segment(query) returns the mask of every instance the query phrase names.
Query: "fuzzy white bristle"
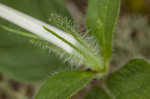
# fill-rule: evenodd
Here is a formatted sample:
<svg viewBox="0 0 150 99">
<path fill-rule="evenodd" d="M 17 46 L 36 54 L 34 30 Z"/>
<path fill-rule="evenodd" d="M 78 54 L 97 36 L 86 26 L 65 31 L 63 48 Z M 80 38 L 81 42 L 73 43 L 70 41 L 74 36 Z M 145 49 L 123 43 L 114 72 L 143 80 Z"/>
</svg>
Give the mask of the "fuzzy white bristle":
<svg viewBox="0 0 150 99">
<path fill-rule="evenodd" d="M 45 26 L 50 29 L 56 33 L 60 36 L 64 38 L 73 44 L 76 44 L 76 40 L 70 35 L 69 35 L 63 31 L 62 32 L 59 28 L 58 30 L 57 28 L 47 24 L 43 22 L 28 15 L 18 11 L 5 5 L 0 3 L 0 17 L 21 27 L 22 28 L 35 34 L 52 43 L 65 50 L 66 52 L 71 53 L 74 49 L 67 44 L 61 40 L 59 39 L 55 36 L 46 31 L 42 26 Z"/>
</svg>

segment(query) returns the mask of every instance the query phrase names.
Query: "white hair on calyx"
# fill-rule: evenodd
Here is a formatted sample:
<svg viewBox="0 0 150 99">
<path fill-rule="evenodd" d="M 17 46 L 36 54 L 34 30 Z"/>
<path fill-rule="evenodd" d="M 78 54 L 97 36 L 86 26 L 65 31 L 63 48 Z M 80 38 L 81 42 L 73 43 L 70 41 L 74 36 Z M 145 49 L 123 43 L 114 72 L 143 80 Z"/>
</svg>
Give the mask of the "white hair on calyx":
<svg viewBox="0 0 150 99">
<path fill-rule="evenodd" d="M 45 26 L 53 31 L 63 38 L 67 40 L 73 44 L 76 44 L 76 41 L 72 36 L 57 28 L 47 24 L 46 23 L 41 21 L 26 14 L 9 7 L 5 5 L 0 3 L 0 17 L 4 19 L 9 21 L 10 22 L 15 24 L 26 30 L 31 32 L 50 42 L 61 48 L 67 52 L 69 53 L 73 53 L 74 51 L 74 49 L 70 46 L 64 42 L 60 39 L 50 33 L 43 28 L 42 26 Z"/>
</svg>

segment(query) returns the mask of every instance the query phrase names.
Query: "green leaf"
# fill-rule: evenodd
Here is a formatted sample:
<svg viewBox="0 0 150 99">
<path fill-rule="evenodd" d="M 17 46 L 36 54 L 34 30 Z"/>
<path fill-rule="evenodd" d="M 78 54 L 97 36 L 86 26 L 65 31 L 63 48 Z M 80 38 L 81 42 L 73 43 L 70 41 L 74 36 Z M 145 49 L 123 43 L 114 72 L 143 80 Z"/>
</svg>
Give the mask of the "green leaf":
<svg viewBox="0 0 150 99">
<path fill-rule="evenodd" d="M 146 60 L 140 59 L 135 59 L 131 61 L 118 71 L 114 73 L 113 73 L 107 78 L 106 85 L 109 90 L 110 94 L 109 96 L 112 96 L 111 99 L 150 99 L 150 93 L 149 95 L 150 89 L 150 64 L 145 61 Z M 103 94 L 104 93 L 98 94 L 97 93 L 97 97 L 101 97 Z M 104 97 L 105 98 L 96 98 L 99 99 L 109 99 Z M 97 90 L 98 93 L 99 91 L 100 93 L 101 89 L 100 87 L 98 92 L 98 89 Z M 95 92 L 90 93 L 92 94 L 93 97 Z M 95 97 L 94 99 L 96 99 Z"/>
<path fill-rule="evenodd" d="M 150 89 L 150 64 L 145 61 L 145 60 L 140 59 L 136 59 L 131 61 L 117 72 L 112 74 L 108 79 L 108 84 L 107 82 L 108 87 L 112 93 L 116 98 L 117 99 L 149 99 L 150 97 L 150 93 L 149 95 Z"/>
<path fill-rule="evenodd" d="M 86 99 L 113 99 L 111 98 L 107 95 L 107 94 L 103 89 L 103 88 L 96 86 L 97 87 L 93 87 L 92 89 L 85 98 Z"/>
<path fill-rule="evenodd" d="M 50 73 L 51 72 L 60 71 L 68 69 L 69 68 L 65 66 L 68 64 L 66 64 L 55 55 L 47 50 L 40 49 L 39 47 L 32 44 L 25 38 L 21 36 L 16 35 L 7 31 L 0 29 L 0 72 L 7 74 L 13 78 L 17 80 L 26 81 L 40 81 L 47 78 L 47 77 Z M 31 16 L 39 19 L 45 22 L 48 22 L 49 14 L 53 12 L 59 13 L 61 15 L 70 17 L 70 15 L 67 10 L 64 4 L 64 0 L 0 0 L 0 3 L 2 3 L 18 10 L 25 13 L 30 15 Z M 17 27 L 17 26 L 8 22 L 3 19 L 0 18 L 0 23 L 1 25 L 5 25 L 14 29 L 21 30 L 21 31 L 23 30 Z"/>
<path fill-rule="evenodd" d="M 70 97 L 80 90 L 80 89 L 84 87 L 94 78 L 94 74 L 90 72 L 76 71 L 69 71 L 65 72 L 61 72 L 56 74 L 52 76 L 43 84 L 38 93 L 36 97 L 34 98 L 37 99 L 70 99 Z"/>
<path fill-rule="evenodd" d="M 112 54 L 112 44 L 114 28 L 118 18 L 120 6 L 120 0 L 89 0 L 89 2 L 87 3 L 89 3 L 87 15 L 87 25 L 90 31 L 94 34 L 98 41 L 100 45 L 101 54 L 102 54 L 106 62 L 110 58 Z"/>
</svg>

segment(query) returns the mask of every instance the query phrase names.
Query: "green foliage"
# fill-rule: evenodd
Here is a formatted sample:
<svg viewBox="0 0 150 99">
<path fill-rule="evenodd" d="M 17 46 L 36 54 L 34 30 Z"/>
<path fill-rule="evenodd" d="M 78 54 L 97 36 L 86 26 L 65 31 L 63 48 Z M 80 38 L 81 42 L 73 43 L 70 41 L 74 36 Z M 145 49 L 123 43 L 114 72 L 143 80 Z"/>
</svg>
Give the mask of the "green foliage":
<svg viewBox="0 0 150 99">
<path fill-rule="evenodd" d="M 0 28 L 0 72 L 7 74 L 13 78 L 17 80 L 26 81 L 40 81 L 46 79 L 50 72 L 61 71 L 66 70 L 68 64 L 64 64 L 64 59 L 63 61 L 57 58 L 57 56 L 53 53 L 50 54 L 48 49 L 45 51 L 39 48 L 39 44 L 38 46 L 36 46 L 30 42 L 29 41 L 29 40 L 24 37 L 12 34 L 9 32 L 14 32 L 12 31 L 5 31 L 4 29 Z M 2 3 L 21 11 L 41 20 L 48 22 L 47 18 L 51 12 L 56 12 L 62 15 L 70 17 L 70 15 L 67 10 L 64 4 L 64 1 L 60 0 L 12 0 L 0 0 L 0 3 Z M 0 19 L 0 24 L 2 25 L 6 25 L 11 28 L 9 30 L 12 28 L 18 30 L 18 33 L 22 33 L 20 31 L 25 31 L 12 24 L 8 22 L 3 19 Z M 32 33 L 28 34 L 31 35 L 31 34 Z"/>
<path fill-rule="evenodd" d="M 137 60 L 133 60 L 131 61 L 117 72 L 114 73 L 109 76 L 108 81 L 108 87 L 114 96 L 118 99 L 129 99 L 127 98 L 136 99 L 146 99 L 150 98 L 149 92 L 150 90 L 149 85 L 150 87 L 150 64 L 145 61 L 146 60 L 140 59 L 142 60 L 138 59 Z"/>
<path fill-rule="evenodd" d="M 96 38 L 97 37 L 101 47 L 102 47 L 101 52 L 104 58 L 104 62 L 108 61 L 109 57 L 110 58 L 112 50 L 112 38 L 113 34 L 114 26 L 118 17 L 118 13 L 120 5 L 120 1 L 116 0 L 113 2 L 105 1 L 101 0 L 100 2 L 96 1 L 92 1 L 88 3 L 90 4 L 88 15 L 87 13 L 87 21 L 90 28 L 95 34 Z M 82 82 L 81 80 L 79 84 L 74 82 L 79 81 L 77 80 L 81 78 L 79 77 L 72 77 L 72 73 L 68 73 L 70 74 L 65 74 L 65 77 L 63 74 L 60 76 L 52 76 L 41 88 L 37 96 L 37 99 L 41 99 L 43 98 L 47 99 L 51 98 L 56 99 L 62 99 L 69 98 L 68 96 L 73 93 L 72 90 L 77 90 L 73 87 L 78 88 L 78 85 Z M 58 35 L 53 31 L 45 27 L 44 27 L 46 30 L 54 35 L 69 45 L 86 58 L 88 59 L 92 54 L 86 53 L 86 50 L 81 48 L 80 49 L 74 45 Z M 64 27 L 62 23 L 61 25 L 60 19 L 61 21 L 60 17 L 58 17 L 54 16 L 58 19 L 53 21 L 54 23 L 56 20 L 57 24 L 56 25 L 61 27 L 64 31 L 71 33 L 71 34 L 82 46 L 86 48 L 87 46 L 83 44 L 81 39 L 80 41 L 80 37 L 77 33 L 77 35 L 73 35 L 72 31 L 71 31 L 67 28 L 62 28 Z M 94 11 L 100 6 L 96 4 L 99 4 L 103 5 L 99 10 L 104 12 L 98 13 L 100 11 L 96 11 L 96 13 L 92 14 L 90 13 Z M 93 66 L 92 66 L 88 68 L 98 71 L 98 67 L 93 69 Z M 70 75 L 72 79 L 73 78 L 75 79 L 70 81 L 69 82 L 71 83 L 68 84 L 68 80 L 70 80 Z M 60 80 L 61 78 L 61 76 L 65 78 L 66 81 L 62 80 Z M 87 63 L 93 59 L 91 57 L 91 60 L 84 61 L 87 62 Z M 75 83 L 77 85 L 72 85 L 73 82 L 73 84 Z M 66 94 L 66 90 L 68 90 L 67 92 L 67 96 Z M 96 14 L 94 17 L 91 15 L 93 15 Z M 97 8 L 93 8 L 93 6 L 95 7 Z M 106 9 L 104 8 L 106 5 Z M 84 80 L 87 81 L 83 83 L 85 83 L 88 81 Z M 78 36 L 79 38 L 79 39 L 77 38 Z M 106 62 L 105 65 L 107 64 L 108 65 Z M 69 78 L 67 77 L 68 75 L 69 77 Z M 58 83 L 62 82 L 61 83 L 61 84 Z M 56 80 L 59 79 L 58 81 Z M 83 86 L 82 83 L 81 85 Z M 74 88 L 69 88 L 72 87 Z M 71 94 L 70 92 L 71 89 Z M 100 32 L 102 33 L 99 33 Z M 66 85 L 67 84 L 67 87 Z M 51 90 L 52 89 L 54 90 Z"/>
<path fill-rule="evenodd" d="M 145 61 L 146 60 L 140 59 L 134 59 L 127 64 L 118 71 L 113 73 L 107 78 L 106 83 L 105 83 L 109 91 L 108 97 L 109 96 L 111 96 L 111 99 L 113 98 L 114 99 L 149 99 L 150 97 L 150 93 L 149 95 L 150 87 L 149 89 L 150 83 L 150 64 Z M 104 95 L 103 91 L 102 93 L 101 90 L 101 88 L 95 88 L 98 90 L 94 90 L 98 92 L 95 92 L 90 93 L 91 98 L 90 99 L 92 99 L 92 97 L 95 97 L 95 94 L 96 94 L 97 97 L 100 97 Z M 109 99 L 104 97 L 105 98 L 97 98 L 98 99 Z M 106 91 L 105 94 L 107 93 Z M 99 93 L 100 91 L 101 93 Z"/>
<path fill-rule="evenodd" d="M 50 22 L 64 31 L 62 35 L 57 33 L 57 29 L 49 29 L 49 27 L 43 26 L 44 29 L 52 35 L 57 38 L 65 44 L 72 48 L 72 52 L 67 52 L 67 50 L 40 38 L 25 31 L 16 30 L 3 26 L 2 27 L 8 31 L 13 32 L 31 39 L 33 43 L 37 43 L 41 42 L 42 45 L 51 50 L 51 47 L 54 52 L 63 53 L 66 57 L 75 58 L 76 62 L 80 63 L 78 67 L 87 67 L 82 71 L 74 71 L 72 70 L 64 72 L 59 72 L 55 74 L 50 76 L 41 87 L 39 91 L 35 97 L 37 99 L 68 99 L 75 95 L 79 90 L 83 88 L 91 81 L 95 78 L 100 80 L 104 75 L 108 73 L 109 68 L 109 61 L 112 55 L 112 44 L 114 28 L 118 18 L 119 14 L 120 4 L 120 0 L 89 0 L 89 4 L 88 11 L 86 17 L 88 29 L 90 30 L 91 34 L 88 35 L 89 37 L 94 36 L 96 39 L 95 45 L 98 44 L 98 49 L 93 47 L 94 44 L 89 44 L 89 41 L 85 40 L 78 32 L 74 27 L 72 23 L 65 18 L 52 14 L 51 17 Z M 35 48 L 26 42 L 26 38 L 22 37 L 20 41 L 14 34 L 11 38 L 8 35 L 4 34 L 0 31 L 2 33 L 0 37 L 2 42 L 6 42 L 7 43 L 5 44 L 0 42 L 0 54 L 1 52 L 0 69 L 4 72 L 8 72 L 9 75 L 13 75 L 15 78 L 19 78 L 23 77 L 22 80 L 39 80 L 46 77 L 47 73 L 55 71 L 64 70 L 65 66 L 60 59 L 59 61 L 55 56 L 52 57 L 53 54 L 50 56 L 45 52 Z M 108 75 L 107 78 L 101 80 L 105 83 L 100 86 L 92 88 L 92 92 L 91 92 L 84 98 L 87 99 L 146 99 L 150 98 L 149 92 L 150 90 L 149 86 L 150 80 L 150 64 L 142 59 L 134 59 L 120 69 Z M 47 11 L 46 6 L 48 1 L 35 1 L 29 2 L 28 0 L 24 2 L 23 6 L 30 3 L 33 4 L 29 11 L 31 15 L 41 20 L 44 20 L 44 17 L 37 15 L 41 15 L 42 11 L 38 13 L 38 10 L 44 9 L 44 11 Z M 62 5 L 63 1 L 58 0 L 56 2 L 52 0 L 51 2 L 53 6 L 57 2 L 58 5 Z M 73 37 L 74 42 L 64 36 L 65 32 L 70 38 Z M 18 3 L 21 1 L 12 1 L 8 0 L 11 6 L 12 2 Z M 3 20 L 4 24 L 9 24 Z M 43 8 L 40 8 L 44 2 Z M 22 9 L 22 11 L 28 13 L 26 11 Z M 7 3 L 4 0 L 3 3 Z M 38 3 L 40 5 L 37 7 Z M 8 41 L 13 41 L 11 42 L 7 42 Z M 33 10 L 33 14 L 31 13 Z"/>
<path fill-rule="evenodd" d="M 112 98 L 108 96 L 108 95 L 104 90 L 103 88 L 96 86 L 97 87 L 93 87 L 91 91 L 90 90 L 90 94 L 89 92 L 88 95 L 84 98 L 87 99 L 112 99 Z"/>
<path fill-rule="evenodd" d="M 70 42 L 66 39 L 58 35 L 58 34 L 44 26 L 43 28 L 48 31 L 48 32 L 52 34 L 63 41 L 64 42 L 74 49 L 75 52 L 72 54 L 69 55 L 73 57 L 71 58 L 75 57 L 73 58 L 77 58 L 78 62 L 80 61 L 82 65 L 83 64 L 89 68 L 95 71 L 102 72 L 104 68 L 104 66 L 102 66 L 101 60 L 100 56 L 91 49 L 90 48 L 86 42 L 79 36 L 81 35 L 76 34 L 78 35 L 77 37 L 73 35 L 73 37 L 77 40 L 77 44 L 75 45 Z"/>
<path fill-rule="evenodd" d="M 52 75 L 42 86 L 37 94 L 38 95 L 34 98 L 37 99 L 71 99 L 69 98 L 73 95 L 82 88 L 86 86 L 94 77 L 94 73 L 87 72 L 81 71 L 68 71 L 66 72 L 62 72 Z"/>
<path fill-rule="evenodd" d="M 41 38 L 37 36 L 27 32 L 16 30 L 3 25 L 2 27 L 1 25 L 1 28 L 10 32 L 15 33 L 19 35 L 33 39 L 41 39 Z"/>
<path fill-rule="evenodd" d="M 120 7 L 120 0 L 89 0 L 89 5 L 87 15 L 87 25 L 89 28 L 91 33 L 92 31 L 93 35 L 95 35 L 100 45 L 100 47 L 101 53 L 104 58 L 104 61 L 109 61 L 110 56 L 111 58 L 112 52 L 112 43 L 114 28 L 115 25 L 119 14 L 118 14 Z"/>
<path fill-rule="evenodd" d="M 49 74 L 49 72 L 53 72 L 56 70 L 61 70 L 65 69 L 66 66 L 61 60 L 57 59 L 56 55 L 52 54 L 50 55 L 48 51 L 44 51 L 36 46 L 33 45 L 26 39 L 22 37 L 16 37 L 16 35 L 10 35 L 12 36 L 6 35 L 6 36 L 1 34 L 0 39 L 1 40 L 0 45 L 1 46 L 0 51 L 0 71 L 5 73 L 17 80 L 28 81 L 35 81 L 44 80 Z M 60 66 L 61 64 L 61 68 Z"/>
</svg>

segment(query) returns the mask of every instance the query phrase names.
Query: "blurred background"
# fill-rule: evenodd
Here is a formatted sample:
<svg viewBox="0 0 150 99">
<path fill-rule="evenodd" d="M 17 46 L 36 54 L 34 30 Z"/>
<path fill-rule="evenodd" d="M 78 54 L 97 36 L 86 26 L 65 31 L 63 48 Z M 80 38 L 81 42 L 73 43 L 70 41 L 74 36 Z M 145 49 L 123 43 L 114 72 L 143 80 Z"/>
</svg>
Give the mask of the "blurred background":
<svg viewBox="0 0 150 99">
<path fill-rule="evenodd" d="M 31 43 L 28 39 L 14 34 L 4 30 L 0 29 L 0 99 L 33 99 L 33 97 L 43 81 L 51 75 L 51 73 L 70 69 L 69 64 L 60 59 L 53 53 L 49 53 L 46 49 L 46 51 Z M 150 59 L 150 52 L 149 54 L 150 48 L 150 0 L 121 0 L 121 11 L 119 20 L 114 37 L 113 46 L 113 57 L 111 61 L 112 71 L 117 68 L 118 68 L 124 64 L 128 61 L 133 58 L 144 58 L 149 61 Z M 88 0 L 0 0 L 0 3 L 7 5 L 32 16 L 48 23 L 49 13 L 57 13 L 63 16 L 70 18 L 70 20 L 74 20 L 79 26 L 79 31 L 85 31 L 85 17 L 88 5 Z M 10 23 L 0 18 L 0 25 L 4 24 L 13 28 L 25 31 L 26 30 L 21 29 L 13 24 Z M 76 99 L 83 99 L 84 94 L 88 89 L 86 88 L 71 98 Z"/>
</svg>

